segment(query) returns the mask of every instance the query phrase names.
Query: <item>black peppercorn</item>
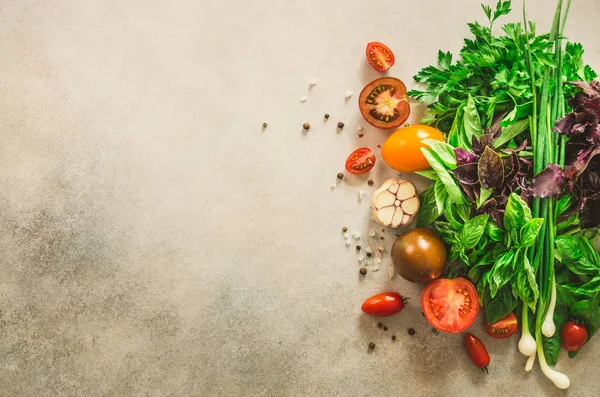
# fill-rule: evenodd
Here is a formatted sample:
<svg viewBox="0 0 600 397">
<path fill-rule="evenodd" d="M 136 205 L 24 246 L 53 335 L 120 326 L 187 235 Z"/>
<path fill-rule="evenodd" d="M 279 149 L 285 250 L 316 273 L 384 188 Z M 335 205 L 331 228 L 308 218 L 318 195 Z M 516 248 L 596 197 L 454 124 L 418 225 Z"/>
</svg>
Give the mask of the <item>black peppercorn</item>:
<svg viewBox="0 0 600 397">
<path fill-rule="evenodd" d="M 339 129 L 343 129 L 344 127 L 344 123 L 342 122 L 338 122 L 337 126 Z"/>
<path fill-rule="evenodd" d="M 376 346 L 377 345 L 373 342 L 370 342 L 368 346 L 369 348 L 369 349 L 373 350 Z"/>
<path fill-rule="evenodd" d="M 413 335 L 414 335 L 416 331 L 414 330 L 416 329 L 410 328 L 408 330 L 408 334 L 412 336 Z"/>
<path fill-rule="evenodd" d="M 363 274 L 363 276 L 367 274 L 367 269 L 363 267 L 359 269 L 359 271 L 362 276 Z"/>
</svg>

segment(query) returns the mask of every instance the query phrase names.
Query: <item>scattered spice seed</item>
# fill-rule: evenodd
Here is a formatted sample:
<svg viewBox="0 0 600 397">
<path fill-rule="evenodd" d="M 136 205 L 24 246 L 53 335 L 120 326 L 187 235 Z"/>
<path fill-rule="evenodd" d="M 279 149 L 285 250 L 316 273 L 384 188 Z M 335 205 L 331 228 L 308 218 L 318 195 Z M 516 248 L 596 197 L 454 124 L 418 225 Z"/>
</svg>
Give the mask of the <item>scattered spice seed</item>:
<svg viewBox="0 0 600 397">
<path fill-rule="evenodd" d="M 345 225 L 344 227 L 343 225 L 342 230 L 344 233 L 348 231 L 348 229 Z"/>
<path fill-rule="evenodd" d="M 367 257 L 371 257 L 372 255 L 372 253 L 371 252 L 367 252 L 366 256 L 367 254 Z"/>
<path fill-rule="evenodd" d="M 360 251 L 361 250 L 361 246 L 359 245 L 357 245 L 356 248 L 357 251 Z"/>
<path fill-rule="evenodd" d="M 364 133 L 360 133 L 358 134 L 359 138 L 362 138 L 364 135 Z"/>
<path fill-rule="evenodd" d="M 382 328 L 383 326 L 384 325 L 380 322 L 377 323 L 378 328 Z"/>
<path fill-rule="evenodd" d="M 388 329 L 387 325 L 386 327 L 385 325 L 383 328 L 384 331 L 387 331 Z"/>
<path fill-rule="evenodd" d="M 337 176 L 337 178 L 341 180 L 341 178 L 342 180 L 344 176 L 343 173 L 338 173 Z"/>
<path fill-rule="evenodd" d="M 338 122 L 337 126 L 339 129 L 343 129 L 344 127 L 344 123 L 342 122 Z"/>
<path fill-rule="evenodd" d="M 381 148 L 382 146 L 379 144 L 377 144 L 377 148 Z"/>
<path fill-rule="evenodd" d="M 405 123 L 404 126 L 405 127 L 411 126 L 410 125 L 409 123 Z"/>
<path fill-rule="evenodd" d="M 396 336 L 394 335 L 393 334 L 391 338 L 394 342 L 396 340 Z"/>
<path fill-rule="evenodd" d="M 432 328 L 432 333 L 437 334 L 438 332 L 438 331 L 436 328 Z"/>
<path fill-rule="evenodd" d="M 262 126 L 263 128 L 267 128 L 268 126 L 269 125 L 265 122 L 263 122 Z"/>
<path fill-rule="evenodd" d="M 416 331 L 414 330 L 416 329 L 410 328 L 408 330 L 408 334 L 412 336 L 413 335 L 414 335 Z"/>
<path fill-rule="evenodd" d="M 374 181 L 370 179 L 368 181 L 368 185 L 371 186 L 374 184 Z"/>
<path fill-rule="evenodd" d="M 362 276 L 363 274 L 363 276 L 367 274 L 367 269 L 363 267 L 359 269 L 359 271 Z"/>
<path fill-rule="evenodd" d="M 376 345 L 374 342 L 370 342 L 368 346 L 371 350 L 375 349 Z"/>
<path fill-rule="evenodd" d="M 380 236 L 380 240 L 384 240 L 386 239 L 382 236 Z"/>
<path fill-rule="evenodd" d="M 329 119 L 330 116 L 327 112 L 324 116 L 325 119 Z"/>
<path fill-rule="evenodd" d="M 306 121 L 303 125 L 303 129 L 305 130 L 309 130 L 310 128 L 310 124 L 307 122 Z"/>
</svg>

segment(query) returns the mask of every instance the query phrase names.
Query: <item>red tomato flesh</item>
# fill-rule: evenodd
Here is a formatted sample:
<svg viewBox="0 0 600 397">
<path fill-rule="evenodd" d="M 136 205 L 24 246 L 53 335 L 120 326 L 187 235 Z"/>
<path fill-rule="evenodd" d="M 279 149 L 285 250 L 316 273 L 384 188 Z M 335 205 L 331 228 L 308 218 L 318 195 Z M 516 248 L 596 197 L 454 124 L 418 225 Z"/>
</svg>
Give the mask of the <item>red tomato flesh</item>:
<svg viewBox="0 0 600 397">
<path fill-rule="evenodd" d="M 568 351 L 574 352 L 580 349 L 585 343 L 587 339 L 588 335 L 587 328 L 583 325 L 570 321 L 565 324 L 562 330 L 561 335 L 561 339 L 563 347 Z"/>
<path fill-rule="evenodd" d="M 478 295 L 475 288 L 471 282 L 463 278 L 458 278 L 454 279 L 437 279 L 429 283 L 424 289 L 421 298 L 422 309 L 425 316 L 432 326 L 443 332 L 454 333 L 462 332 L 472 325 L 478 315 L 479 309 Z"/>
<path fill-rule="evenodd" d="M 395 61 L 395 57 L 391 49 L 382 43 L 378 42 L 371 42 L 367 44 L 366 53 L 367 59 L 369 63 L 376 71 L 383 72 L 389 69 L 393 65 Z"/>
<path fill-rule="evenodd" d="M 393 315 L 401 311 L 404 307 L 404 301 L 400 294 L 396 292 L 384 292 L 370 297 L 363 304 L 361 308 L 363 312 L 371 316 L 380 317 L 385 317 Z"/>
<path fill-rule="evenodd" d="M 490 325 L 486 322 L 485 325 L 485 330 L 487 334 L 495 338 L 500 339 L 507 338 L 513 335 L 517 331 L 518 327 L 517 319 L 514 313 L 511 312 L 506 316 L 494 323 Z"/>
<path fill-rule="evenodd" d="M 480 339 L 470 333 L 466 333 L 464 341 L 465 348 L 469 356 L 474 364 L 479 368 L 487 368 L 490 362 L 490 357 L 485 347 Z"/>
<path fill-rule="evenodd" d="M 348 172 L 352 174 L 363 174 L 369 171 L 374 167 L 376 159 L 374 155 L 369 148 L 359 148 L 350 154 L 346 161 L 345 167 Z"/>
</svg>

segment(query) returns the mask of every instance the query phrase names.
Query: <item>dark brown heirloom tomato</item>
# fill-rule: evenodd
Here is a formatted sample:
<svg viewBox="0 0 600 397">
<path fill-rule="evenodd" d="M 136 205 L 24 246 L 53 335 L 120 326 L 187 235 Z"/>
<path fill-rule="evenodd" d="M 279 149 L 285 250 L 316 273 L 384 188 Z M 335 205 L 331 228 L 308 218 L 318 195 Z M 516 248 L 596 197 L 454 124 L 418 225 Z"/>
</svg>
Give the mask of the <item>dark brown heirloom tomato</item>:
<svg viewBox="0 0 600 397">
<path fill-rule="evenodd" d="M 500 339 L 507 338 L 511 336 L 516 332 L 518 328 L 517 319 L 514 313 L 511 312 L 506 316 L 491 325 L 485 322 L 485 330 L 487 334 L 495 338 Z"/>
<path fill-rule="evenodd" d="M 426 228 L 417 228 L 406 233 L 397 238 L 392 248 L 391 254 L 393 263 L 398 273 L 404 278 L 413 282 L 420 282 L 424 283 L 432 281 L 440 276 L 446 263 L 447 257 L 447 251 L 442 240 L 434 231 Z"/>
<path fill-rule="evenodd" d="M 490 357 L 485 347 L 479 338 L 469 333 L 466 333 L 464 341 L 465 347 L 469 356 L 474 364 L 479 368 L 484 369 L 489 373 L 487 367 L 490 362 Z"/>
<path fill-rule="evenodd" d="M 367 122 L 375 127 L 383 129 L 394 129 L 403 125 L 410 115 L 410 107 L 408 101 L 406 87 L 402 81 L 396 78 L 391 77 L 377 78 L 362 89 L 359 98 L 359 108 L 362 115 Z"/>
</svg>

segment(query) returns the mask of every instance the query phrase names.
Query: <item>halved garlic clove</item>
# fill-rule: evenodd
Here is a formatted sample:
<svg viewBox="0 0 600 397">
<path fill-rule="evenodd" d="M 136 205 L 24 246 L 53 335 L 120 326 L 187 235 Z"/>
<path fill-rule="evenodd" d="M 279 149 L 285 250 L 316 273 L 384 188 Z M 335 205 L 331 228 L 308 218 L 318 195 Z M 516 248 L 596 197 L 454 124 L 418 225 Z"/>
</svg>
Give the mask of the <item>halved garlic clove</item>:
<svg viewBox="0 0 600 397">
<path fill-rule="evenodd" d="M 414 219 L 420 208 L 420 202 L 415 187 L 410 181 L 394 178 L 384 182 L 381 187 L 374 192 L 371 201 L 371 206 L 373 218 L 381 225 L 395 228 L 409 225 Z"/>
</svg>

